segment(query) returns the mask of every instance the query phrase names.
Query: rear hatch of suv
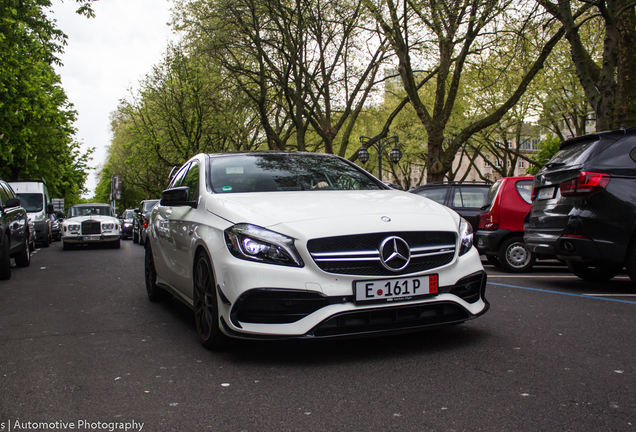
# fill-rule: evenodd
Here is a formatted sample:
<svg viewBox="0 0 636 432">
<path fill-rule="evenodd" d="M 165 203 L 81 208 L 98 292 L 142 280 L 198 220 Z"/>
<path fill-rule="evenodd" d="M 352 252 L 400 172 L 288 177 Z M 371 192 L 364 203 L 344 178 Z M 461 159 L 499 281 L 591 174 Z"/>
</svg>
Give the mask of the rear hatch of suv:
<svg viewBox="0 0 636 432">
<path fill-rule="evenodd" d="M 581 259 L 596 259 L 615 246 L 613 244 L 627 233 L 620 227 L 622 218 L 623 222 L 633 221 L 632 206 L 621 203 L 625 185 L 621 180 L 629 177 L 636 167 L 635 161 L 629 158 L 635 143 L 634 134 L 628 135 L 622 130 L 584 136 L 563 142 L 558 153 L 534 178 L 532 198 L 533 202 L 525 227 L 525 242 L 535 252 L 554 253 L 566 257 L 577 257 Z"/>
</svg>

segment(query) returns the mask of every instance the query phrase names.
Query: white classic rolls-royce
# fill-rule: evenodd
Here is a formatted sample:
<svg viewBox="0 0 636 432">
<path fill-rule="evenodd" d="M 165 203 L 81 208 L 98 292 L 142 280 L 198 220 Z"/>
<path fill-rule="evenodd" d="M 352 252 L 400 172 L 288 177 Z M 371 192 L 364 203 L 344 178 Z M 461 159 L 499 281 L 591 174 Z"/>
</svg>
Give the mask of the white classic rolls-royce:
<svg viewBox="0 0 636 432">
<path fill-rule="evenodd" d="M 424 197 L 392 189 L 346 159 L 331 155 L 311 153 L 259 152 L 255 153 L 212 155 L 200 154 L 190 159 L 177 171 L 159 203 L 151 212 L 145 256 L 145 282 L 149 300 L 156 301 L 173 296 L 193 308 L 199 340 L 206 348 L 218 348 L 227 337 L 254 339 L 295 338 L 325 338 L 407 332 L 434 326 L 460 323 L 483 315 L 490 307 L 485 298 L 486 276 L 473 240 L 472 226 L 455 212 Z"/>
<path fill-rule="evenodd" d="M 102 243 L 107 244 L 114 248 L 120 248 L 120 243 L 121 233 L 120 220 L 116 218 L 111 206 L 107 204 L 80 204 L 69 207 L 67 218 L 62 222 L 61 231 L 61 238 L 64 250 L 68 250 L 80 244 L 89 244 Z"/>
</svg>

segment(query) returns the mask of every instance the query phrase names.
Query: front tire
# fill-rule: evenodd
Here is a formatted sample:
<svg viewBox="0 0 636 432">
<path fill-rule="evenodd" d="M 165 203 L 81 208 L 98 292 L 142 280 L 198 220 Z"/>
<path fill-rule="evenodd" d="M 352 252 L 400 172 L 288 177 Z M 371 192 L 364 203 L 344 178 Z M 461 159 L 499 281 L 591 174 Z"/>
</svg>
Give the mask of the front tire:
<svg viewBox="0 0 636 432">
<path fill-rule="evenodd" d="M 0 258 L 0 280 L 6 280 L 10 279 L 11 275 L 11 269 L 10 250 L 9 239 L 8 235 L 5 235 L 2 242 L 2 248 Z"/>
<path fill-rule="evenodd" d="M 533 266 L 536 260 L 536 256 L 519 237 L 514 237 L 503 242 L 499 250 L 498 259 L 501 266 L 505 271 L 518 273 L 529 271 Z"/>
<path fill-rule="evenodd" d="M 194 270 L 194 290 L 193 288 L 195 321 L 197 330 L 201 344 L 207 349 L 217 349 L 222 347 L 225 343 L 227 338 L 221 331 L 219 327 L 219 323 L 218 302 L 214 278 L 210 261 L 205 253 L 200 253 L 196 258 Z"/>
<path fill-rule="evenodd" d="M 145 284 L 148 297 L 151 302 L 159 302 L 168 299 L 170 295 L 156 284 L 157 275 L 151 248 L 149 243 L 145 248 L 144 271 L 145 269 Z"/>
<path fill-rule="evenodd" d="M 31 257 L 29 244 L 28 237 L 25 237 L 23 244 L 23 248 L 15 257 L 15 262 L 18 267 L 28 267 L 30 264 Z"/>
<path fill-rule="evenodd" d="M 501 264 L 499 261 L 499 260 L 498 256 L 494 255 L 486 255 L 487 262 L 497 268 L 501 268 Z"/>
<path fill-rule="evenodd" d="M 47 248 L 49 247 L 52 241 L 51 240 L 51 234 L 50 230 L 47 230 L 46 236 L 43 242 L 42 243 L 42 247 Z"/>
<path fill-rule="evenodd" d="M 571 272 L 580 278 L 586 281 L 596 282 L 600 282 L 609 280 L 616 276 L 622 269 L 624 265 L 609 263 L 601 263 L 589 264 L 582 262 L 566 260 L 566 263 Z"/>
</svg>

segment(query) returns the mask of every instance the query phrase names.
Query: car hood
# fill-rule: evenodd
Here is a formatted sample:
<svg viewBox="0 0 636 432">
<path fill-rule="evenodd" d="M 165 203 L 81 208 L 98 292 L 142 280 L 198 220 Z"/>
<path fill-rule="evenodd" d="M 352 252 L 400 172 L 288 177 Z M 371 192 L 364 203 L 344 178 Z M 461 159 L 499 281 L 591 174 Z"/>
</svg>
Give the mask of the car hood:
<svg viewBox="0 0 636 432">
<path fill-rule="evenodd" d="M 119 219 L 111 216 L 95 215 L 88 215 L 84 216 L 77 216 L 69 218 L 64 219 L 63 223 L 67 224 L 80 223 L 87 220 L 92 220 L 106 222 L 106 221 L 111 222 L 119 222 Z"/>
<path fill-rule="evenodd" d="M 457 231 L 460 217 L 453 211 L 426 198 L 413 194 L 392 190 L 379 191 L 319 191 L 255 193 L 216 195 L 206 203 L 206 210 L 233 223 L 249 223 L 298 237 L 330 236 L 370 232 L 428 230 Z"/>
</svg>

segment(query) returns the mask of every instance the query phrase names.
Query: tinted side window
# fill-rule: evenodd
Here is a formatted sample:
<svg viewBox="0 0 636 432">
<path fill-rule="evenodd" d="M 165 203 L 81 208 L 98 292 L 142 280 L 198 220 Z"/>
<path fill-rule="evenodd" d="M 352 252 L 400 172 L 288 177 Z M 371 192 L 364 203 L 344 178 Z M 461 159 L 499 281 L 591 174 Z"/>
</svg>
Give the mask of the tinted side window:
<svg viewBox="0 0 636 432">
<path fill-rule="evenodd" d="M 1 183 L 0 186 L 0 202 L 3 208 L 9 198 L 9 195 L 7 191 Z"/>
<path fill-rule="evenodd" d="M 190 166 L 190 167 L 182 182 L 182 186 L 186 186 L 190 189 L 190 194 L 189 198 L 192 202 L 198 198 L 199 178 L 199 165 L 198 161 L 194 161 Z"/>
<path fill-rule="evenodd" d="M 456 187 L 454 192 L 453 203 L 453 207 L 458 208 L 479 208 L 483 206 L 487 203 L 489 187 L 480 188 L 470 187 Z"/>
<path fill-rule="evenodd" d="M 171 188 L 178 187 L 182 185 L 183 178 L 184 178 L 187 172 L 189 165 L 190 164 L 186 164 L 176 173 L 171 182 L 169 186 L 169 188 Z"/>
<path fill-rule="evenodd" d="M 533 180 L 521 180 L 516 183 L 516 188 L 518 192 L 521 197 L 526 203 L 531 204 L 531 199 L 533 184 Z"/>
<path fill-rule="evenodd" d="M 432 200 L 440 204 L 444 204 L 446 196 L 449 191 L 449 188 L 428 188 L 417 192 L 415 192 L 419 195 L 423 196 Z"/>
</svg>

